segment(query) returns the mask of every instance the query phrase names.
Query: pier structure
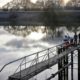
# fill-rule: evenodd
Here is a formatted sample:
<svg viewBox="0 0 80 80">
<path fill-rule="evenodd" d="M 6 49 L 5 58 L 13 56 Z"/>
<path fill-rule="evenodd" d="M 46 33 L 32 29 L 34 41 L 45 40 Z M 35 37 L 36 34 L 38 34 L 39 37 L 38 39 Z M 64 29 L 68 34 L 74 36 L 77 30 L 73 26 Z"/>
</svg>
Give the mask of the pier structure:
<svg viewBox="0 0 80 80">
<path fill-rule="evenodd" d="M 74 56 L 72 55 L 75 55 L 75 50 L 77 50 L 78 54 L 77 52 L 78 58 L 78 65 L 77 63 L 78 67 L 78 80 L 80 80 L 80 75 L 79 77 L 80 73 L 80 45 L 72 46 L 66 49 L 63 48 L 64 44 L 61 44 L 47 49 L 45 50 L 39 51 L 41 52 L 34 53 L 32 54 L 21 58 L 8 63 L 4 65 L 0 71 L 1 72 L 3 71 L 5 67 L 9 65 L 15 63 L 19 63 L 17 62 L 21 61 L 20 65 L 18 67 L 15 72 L 16 73 L 14 73 L 8 77 L 8 80 L 27 80 L 35 76 L 41 72 L 47 69 L 48 69 L 53 66 L 57 64 L 58 64 L 58 71 L 53 74 L 51 74 L 51 76 L 45 80 L 51 80 L 53 77 L 54 79 L 57 74 L 58 76 L 58 80 L 69 80 L 68 74 L 69 72 L 69 66 L 71 66 L 71 80 L 75 80 L 73 78 L 74 68 L 73 63 L 74 65 L 73 61 L 74 62 L 73 60 Z M 70 58 L 70 62 L 69 60 Z"/>
</svg>

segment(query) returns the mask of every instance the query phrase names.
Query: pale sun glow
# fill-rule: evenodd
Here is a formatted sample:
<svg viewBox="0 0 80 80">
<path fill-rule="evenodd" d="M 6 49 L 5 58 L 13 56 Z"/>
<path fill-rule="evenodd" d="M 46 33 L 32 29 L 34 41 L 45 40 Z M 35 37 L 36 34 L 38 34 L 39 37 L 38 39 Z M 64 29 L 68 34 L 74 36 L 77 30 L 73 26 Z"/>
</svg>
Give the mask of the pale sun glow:
<svg viewBox="0 0 80 80">
<path fill-rule="evenodd" d="M 5 4 L 13 0 L 0 0 L 0 7 L 4 6 Z"/>
<path fill-rule="evenodd" d="M 33 3 L 36 3 L 37 0 L 29 0 Z"/>
<path fill-rule="evenodd" d="M 6 4 L 11 1 L 13 0 L 0 0 L 0 7 L 4 6 Z M 33 3 L 36 3 L 37 0 L 29 0 Z"/>
<path fill-rule="evenodd" d="M 39 40 L 43 38 L 46 34 L 41 32 L 31 32 L 31 33 L 28 37 L 28 39 L 35 40 Z"/>
<path fill-rule="evenodd" d="M 70 0 L 63 0 L 65 6 Z"/>
</svg>

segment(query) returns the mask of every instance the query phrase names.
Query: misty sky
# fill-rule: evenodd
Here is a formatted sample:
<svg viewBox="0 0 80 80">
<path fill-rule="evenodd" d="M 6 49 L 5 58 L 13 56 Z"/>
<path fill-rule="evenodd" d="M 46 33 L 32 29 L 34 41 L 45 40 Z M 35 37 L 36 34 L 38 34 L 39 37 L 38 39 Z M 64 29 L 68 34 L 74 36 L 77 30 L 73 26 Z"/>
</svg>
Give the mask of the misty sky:
<svg viewBox="0 0 80 80">
<path fill-rule="evenodd" d="M 0 7 L 1 7 L 7 3 L 8 2 L 13 1 L 11 0 L 0 0 Z M 37 0 L 31 0 L 31 2 L 35 3 Z"/>
<path fill-rule="evenodd" d="M 1 7 L 7 3 L 8 2 L 12 0 L 0 0 L 0 7 Z"/>
</svg>

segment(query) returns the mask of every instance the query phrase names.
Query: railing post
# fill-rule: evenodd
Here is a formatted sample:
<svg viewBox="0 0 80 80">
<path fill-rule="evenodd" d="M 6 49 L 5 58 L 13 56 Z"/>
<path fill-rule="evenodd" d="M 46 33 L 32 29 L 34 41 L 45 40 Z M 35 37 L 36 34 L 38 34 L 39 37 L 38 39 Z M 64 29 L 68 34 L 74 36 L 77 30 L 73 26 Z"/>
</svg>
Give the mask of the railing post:
<svg viewBox="0 0 80 80">
<path fill-rule="evenodd" d="M 20 80 L 21 80 L 21 63 L 20 65 Z"/>
<path fill-rule="evenodd" d="M 58 64 L 58 69 L 59 71 L 62 67 L 62 59 L 59 59 Z M 62 70 L 58 75 L 58 80 L 62 80 Z M 58 55 L 61 54 L 62 51 L 60 47 L 58 49 Z"/>
<path fill-rule="evenodd" d="M 38 57 L 39 59 L 39 55 L 38 54 L 40 53 L 36 53 L 36 60 L 35 58 L 36 62 L 36 67 L 37 65 L 37 64 L 39 61 Z"/>
<path fill-rule="evenodd" d="M 36 71 L 35 74 L 37 74 L 37 65 L 39 61 L 39 53 L 36 53 L 36 63 L 35 67 Z"/>
<path fill-rule="evenodd" d="M 73 80 L 73 52 L 71 52 L 71 80 Z"/>
<path fill-rule="evenodd" d="M 68 67 L 67 67 L 63 69 L 58 75 L 58 80 L 68 80 Z M 59 58 L 58 65 L 58 70 L 59 70 L 64 67 L 64 66 L 68 64 L 68 55 L 65 56 L 60 59 Z M 67 50 L 62 47 L 61 47 L 59 48 L 58 49 L 58 54 L 63 54 L 61 53 Z"/>
<path fill-rule="evenodd" d="M 66 67 L 63 71 L 64 75 L 63 76 L 64 79 L 62 80 L 68 80 L 68 67 Z M 63 57 L 63 66 L 67 65 L 68 63 L 68 55 L 67 55 Z M 63 51 L 66 51 L 66 49 L 63 49 Z"/>
<path fill-rule="evenodd" d="M 65 55 L 62 59 L 62 68 L 66 65 L 65 62 Z M 65 67 L 62 72 L 62 80 L 65 80 Z M 62 48 L 63 53 L 65 50 L 65 48 Z"/>
<path fill-rule="evenodd" d="M 25 58 L 25 70 L 26 68 L 26 56 Z"/>
<path fill-rule="evenodd" d="M 65 80 L 65 68 L 63 69 L 61 75 L 62 73 L 62 80 Z M 65 62 L 65 57 L 61 57 L 63 58 L 61 59 L 62 61 L 62 65 L 61 63 L 62 68 L 66 65 L 64 64 Z"/>
<path fill-rule="evenodd" d="M 68 80 L 68 68 L 69 67 L 65 68 L 65 80 Z M 69 64 L 68 63 L 68 55 L 66 55 L 65 58 L 65 65 Z"/>
<path fill-rule="evenodd" d="M 78 80 L 80 80 L 80 49 L 78 49 Z"/>
<path fill-rule="evenodd" d="M 49 69 L 49 64 L 50 60 L 49 57 L 50 59 L 49 52 L 49 48 L 48 51 L 48 67 Z"/>
<path fill-rule="evenodd" d="M 20 64 L 20 80 L 21 80 L 21 76 L 22 78 L 21 73 L 21 68 L 22 64 L 25 59 L 25 56 Z"/>
</svg>

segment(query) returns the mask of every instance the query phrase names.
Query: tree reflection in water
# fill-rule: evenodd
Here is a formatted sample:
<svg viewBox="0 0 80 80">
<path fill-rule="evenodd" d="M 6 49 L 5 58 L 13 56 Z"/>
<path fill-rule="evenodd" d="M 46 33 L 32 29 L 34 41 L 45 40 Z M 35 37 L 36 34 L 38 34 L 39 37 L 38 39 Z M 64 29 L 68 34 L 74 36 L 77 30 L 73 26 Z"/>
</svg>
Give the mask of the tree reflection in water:
<svg viewBox="0 0 80 80">
<path fill-rule="evenodd" d="M 47 37 L 52 37 L 50 38 L 61 37 L 63 35 L 63 31 L 62 31 L 59 29 L 64 27 L 56 26 L 4 26 L 4 29 L 8 31 L 10 33 L 15 35 L 20 36 L 26 37 L 27 36 L 33 32 L 35 32 L 39 33 L 40 32 L 44 34 L 45 32 L 46 36 Z M 78 27 L 74 26 L 76 27 L 72 26 L 66 26 L 65 28 L 69 31 L 74 33 L 80 30 L 79 25 Z"/>
<path fill-rule="evenodd" d="M 4 26 L 5 31 L 6 30 L 10 33 L 16 35 L 25 37 L 32 33 L 32 32 L 36 32 L 39 33 L 40 32 L 44 34 L 45 32 L 47 38 L 48 35 L 49 36 L 53 37 L 51 38 L 60 37 L 62 35 L 62 31 L 60 31 L 60 27 L 53 26 L 49 27 L 51 26 Z"/>
</svg>

